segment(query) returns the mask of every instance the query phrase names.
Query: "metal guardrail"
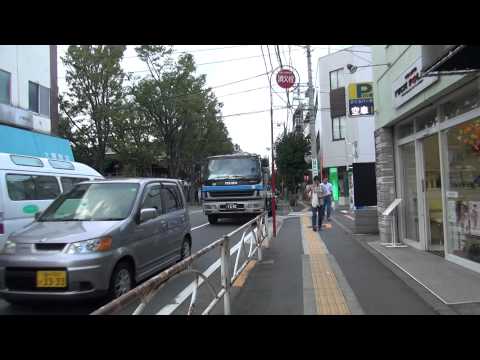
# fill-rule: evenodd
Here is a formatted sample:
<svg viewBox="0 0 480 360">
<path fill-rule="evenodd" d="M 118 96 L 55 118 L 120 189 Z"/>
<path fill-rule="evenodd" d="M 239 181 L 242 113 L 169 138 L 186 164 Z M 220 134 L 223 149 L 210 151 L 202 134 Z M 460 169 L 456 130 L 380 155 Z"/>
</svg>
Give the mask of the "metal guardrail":
<svg viewBox="0 0 480 360">
<path fill-rule="evenodd" d="M 217 240 L 176 264 L 136 287 L 127 293 L 94 311 L 91 315 L 112 315 L 125 309 L 139 299 L 140 303 L 135 309 L 131 315 L 140 315 L 149 303 L 166 283 L 182 274 L 190 273 L 195 275 L 195 280 L 176 296 L 172 303 L 164 306 L 156 315 L 171 315 L 188 297 L 192 297 L 186 314 L 190 315 L 194 314 L 198 291 L 202 285 L 206 284 L 214 298 L 202 313 L 202 315 L 208 315 L 223 297 L 224 303 L 224 314 L 229 316 L 231 312 L 230 293 L 231 286 L 257 253 L 258 261 L 262 260 L 262 244 L 268 237 L 268 214 L 265 212 L 232 232 Z M 202 273 L 194 268 L 194 264 L 197 259 L 210 252 L 220 246 L 220 258 Z M 216 291 L 209 278 L 220 268 L 221 280 L 220 290 Z M 230 249 L 231 237 L 242 232 L 241 240 Z M 232 276 L 230 274 L 231 257 L 236 253 Z M 240 265 L 241 254 L 247 255 L 245 261 Z"/>
</svg>

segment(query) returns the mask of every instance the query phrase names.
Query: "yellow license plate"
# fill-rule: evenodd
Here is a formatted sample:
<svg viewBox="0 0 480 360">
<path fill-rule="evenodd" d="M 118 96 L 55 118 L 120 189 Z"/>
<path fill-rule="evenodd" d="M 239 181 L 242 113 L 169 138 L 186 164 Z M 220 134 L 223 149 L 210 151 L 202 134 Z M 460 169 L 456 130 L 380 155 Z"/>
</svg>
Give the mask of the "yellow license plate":
<svg viewBox="0 0 480 360">
<path fill-rule="evenodd" d="M 67 277 L 65 271 L 37 271 L 36 282 L 37 288 L 67 288 Z"/>
</svg>

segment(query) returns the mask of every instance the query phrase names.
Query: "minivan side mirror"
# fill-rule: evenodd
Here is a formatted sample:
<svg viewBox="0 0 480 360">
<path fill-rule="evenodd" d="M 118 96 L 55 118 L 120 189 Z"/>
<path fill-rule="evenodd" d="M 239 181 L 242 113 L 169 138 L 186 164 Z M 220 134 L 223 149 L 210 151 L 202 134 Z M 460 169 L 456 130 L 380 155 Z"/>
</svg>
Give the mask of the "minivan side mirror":
<svg viewBox="0 0 480 360">
<path fill-rule="evenodd" d="M 38 220 L 42 214 L 43 213 L 39 211 L 37 212 L 36 212 L 34 216 L 35 220 L 35 221 L 39 221 Z"/>
<path fill-rule="evenodd" d="M 157 210 L 154 208 L 146 208 L 140 210 L 139 222 L 142 223 L 154 218 L 157 216 Z"/>
</svg>

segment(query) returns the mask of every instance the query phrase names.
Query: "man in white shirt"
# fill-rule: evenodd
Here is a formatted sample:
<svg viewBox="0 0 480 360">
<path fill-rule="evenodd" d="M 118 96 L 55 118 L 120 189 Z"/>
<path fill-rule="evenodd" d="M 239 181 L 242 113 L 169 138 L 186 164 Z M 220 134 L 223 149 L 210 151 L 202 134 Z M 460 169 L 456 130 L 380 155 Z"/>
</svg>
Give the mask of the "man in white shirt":
<svg viewBox="0 0 480 360">
<path fill-rule="evenodd" d="M 311 199 L 312 211 L 312 225 L 313 231 L 322 231 L 322 224 L 325 210 L 323 205 L 324 203 L 324 198 L 326 195 L 324 188 L 321 185 L 319 177 L 315 175 L 313 184 L 310 187 L 308 191 L 309 198 Z M 318 220 L 318 227 L 317 224 L 317 218 Z"/>
<path fill-rule="evenodd" d="M 328 182 L 328 178 L 324 177 L 322 185 L 326 195 L 324 199 L 324 207 L 326 211 L 327 219 L 327 221 L 330 221 L 331 210 L 332 206 L 332 192 L 333 186 L 332 184 Z"/>
</svg>

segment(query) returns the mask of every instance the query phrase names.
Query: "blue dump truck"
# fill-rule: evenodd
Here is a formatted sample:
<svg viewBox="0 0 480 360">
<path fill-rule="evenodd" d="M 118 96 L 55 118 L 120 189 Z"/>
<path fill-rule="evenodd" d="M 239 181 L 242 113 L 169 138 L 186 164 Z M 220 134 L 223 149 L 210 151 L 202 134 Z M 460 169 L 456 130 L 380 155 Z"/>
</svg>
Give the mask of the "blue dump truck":
<svg viewBox="0 0 480 360">
<path fill-rule="evenodd" d="M 271 192 L 268 185 L 268 167 L 262 167 L 262 162 L 259 155 L 247 153 L 234 153 L 234 154 L 214 156 L 208 158 L 208 164 L 204 170 L 204 182 L 202 188 L 202 198 L 204 214 L 208 216 L 208 219 L 211 224 L 215 224 L 219 218 L 230 218 L 242 216 L 255 216 L 267 210 L 271 213 Z"/>
</svg>

